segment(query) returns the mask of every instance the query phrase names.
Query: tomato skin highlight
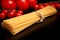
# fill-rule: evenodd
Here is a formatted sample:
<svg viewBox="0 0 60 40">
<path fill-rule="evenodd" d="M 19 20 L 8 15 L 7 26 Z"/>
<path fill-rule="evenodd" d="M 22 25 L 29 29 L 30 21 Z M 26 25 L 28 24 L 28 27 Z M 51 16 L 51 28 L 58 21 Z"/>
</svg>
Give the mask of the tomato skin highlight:
<svg viewBox="0 0 60 40">
<path fill-rule="evenodd" d="M 32 9 L 37 3 L 37 0 L 29 0 L 29 4 Z"/>
<path fill-rule="evenodd" d="M 1 12 L 5 13 L 7 15 L 9 11 L 7 10 L 2 10 Z"/>
<path fill-rule="evenodd" d="M 27 0 L 16 0 L 17 8 L 21 9 L 22 10 L 27 10 L 29 7 L 29 1 Z"/>
<path fill-rule="evenodd" d="M 16 7 L 16 2 L 13 0 L 1 0 L 1 7 L 4 9 L 15 9 Z"/>
<path fill-rule="evenodd" d="M 18 10 L 19 13 L 23 15 L 23 11 L 22 10 Z"/>
<path fill-rule="evenodd" d="M 11 12 L 8 13 L 8 18 L 12 18 L 15 17 L 15 13 L 11 11 Z"/>
<path fill-rule="evenodd" d="M 47 5 L 48 7 L 48 3 L 44 3 L 45 8 Z"/>
<path fill-rule="evenodd" d="M 5 19 L 6 18 L 6 14 L 3 12 L 1 13 L 0 14 L 0 19 Z"/>
<path fill-rule="evenodd" d="M 35 10 L 38 10 L 39 9 L 39 5 L 37 3 L 34 7 Z"/>
<path fill-rule="evenodd" d="M 45 7 L 44 4 L 39 4 L 39 8 L 41 9 Z"/>
<path fill-rule="evenodd" d="M 19 16 L 23 15 L 23 11 L 22 10 L 18 10 L 15 15 L 15 16 Z"/>
</svg>

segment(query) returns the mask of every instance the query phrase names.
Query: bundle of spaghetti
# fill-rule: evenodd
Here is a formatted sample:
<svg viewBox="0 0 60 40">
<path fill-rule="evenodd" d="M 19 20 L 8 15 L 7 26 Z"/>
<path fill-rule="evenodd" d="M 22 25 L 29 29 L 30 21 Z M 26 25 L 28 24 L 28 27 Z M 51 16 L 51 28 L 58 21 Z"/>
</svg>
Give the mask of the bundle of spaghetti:
<svg viewBox="0 0 60 40">
<path fill-rule="evenodd" d="M 3 28 L 9 31 L 14 35 L 15 35 L 28 27 L 42 19 L 44 17 L 45 18 L 52 15 L 57 13 L 57 11 L 54 7 L 50 6 L 48 6 L 46 7 L 36 11 L 34 11 L 30 13 L 20 16 L 14 18 L 3 20 L 2 25 L 1 23 L 2 27 Z"/>
</svg>

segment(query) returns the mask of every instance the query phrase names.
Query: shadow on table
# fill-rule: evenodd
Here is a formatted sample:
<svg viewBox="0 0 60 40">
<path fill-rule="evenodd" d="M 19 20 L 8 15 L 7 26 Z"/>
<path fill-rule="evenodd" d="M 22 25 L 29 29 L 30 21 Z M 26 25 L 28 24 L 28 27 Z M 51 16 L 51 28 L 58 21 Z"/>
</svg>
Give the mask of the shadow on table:
<svg viewBox="0 0 60 40">
<path fill-rule="evenodd" d="M 38 33 L 47 32 L 56 32 L 58 30 L 53 28 L 57 28 L 53 25 L 55 25 L 57 21 L 57 16 L 55 15 L 52 16 L 51 16 L 47 18 L 41 23 L 36 23 L 27 28 L 16 35 L 14 36 L 9 32 L 8 31 L 1 28 L 0 33 L 1 33 L 0 36 L 1 34 L 1 39 L 12 40 L 14 40 L 23 39 L 27 37 L 32 36 L 31 34 L 37 33 L 40 32 Z"/>
</svg>

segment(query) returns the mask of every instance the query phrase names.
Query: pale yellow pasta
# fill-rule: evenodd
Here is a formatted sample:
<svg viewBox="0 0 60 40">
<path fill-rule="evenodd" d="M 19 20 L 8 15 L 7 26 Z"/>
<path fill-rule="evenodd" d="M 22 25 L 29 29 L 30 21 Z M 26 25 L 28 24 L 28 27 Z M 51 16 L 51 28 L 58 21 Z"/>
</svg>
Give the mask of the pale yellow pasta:
<svg viewBox="0 0 60 40">
<path fill-rule="evenodd" d="M 50 6 L 48 6 L 46 7 L 41 9 L 27 14 L 13 18 L 9 19 L 3 21 L 1 25 L 3 26 L 1 27 L 8 30 L 14 35 L 15 35 L 21 31 L 25 29 L 31 25 L 35 23 L 40 20 L 41 20 L 41 17 L 47 17 L 57 13 L 57 11 L 54 7 Z"/>
</svg>

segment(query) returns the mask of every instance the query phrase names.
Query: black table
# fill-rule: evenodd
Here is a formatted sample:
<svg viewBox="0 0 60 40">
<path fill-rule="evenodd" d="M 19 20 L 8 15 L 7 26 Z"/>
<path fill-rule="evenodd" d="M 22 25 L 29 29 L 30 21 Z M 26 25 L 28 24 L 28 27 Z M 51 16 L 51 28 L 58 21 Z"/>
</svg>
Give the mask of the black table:
<svg viewBox="0 0 60 40">
<path fill-rule="evenodd" d="M 36 39 L 40 39 L 41 35 L 41 33 L 46 32 L 44 33 L 48 32 L 51 33 L 56 32 L 60 32 L 60 27 L 59 29 L 60 23 L 60 14 L 56 15 L 53 15 L 47 18 L 41 23 L 36 23 L 27 28 L 16 35 L 14 36 L 9 32 L 8 31 L 1 28 L 1 25 L 0 27 L 0 40 L 18 40 L 22 39 L 21 40 L 23 39 L 26 40 L 24 39 L 29 40 L 34 39 L 32 40 Z M 48 0 L 46 0 L 44 1 L 45 0 L 40 1 L 38 0 L 38 4 L 39 3 L 43 1 L 43 2 L 48 2 Z M 51 1 L 53 0 L 49 0 Z M 28 12 L 30 12 L 29 10 Z M 1 20 L 0 23 L 1 24 Z M 60 10 L 59 9 L 59 11 L 60 11 Z"/>
<path fill-rule="evenodd" d="M 58 26 L 60 22 L 58 21 L 60 20 L 57 15 L 52 15 L 54 16 L 51 16 L 47 18 L 41 23 L 36 23 L 27 28 L 16 35 L 15 36 L 13 35 L 9 32 L 8 31 L 1 28 L 0 33 L 0 38 L 6 40 L 4 39 L 9 40 L 15 40 L 22 39 L 26 39 L 30 38 L 30 39 L 34 37 L 37 37 L 37 34 L 39 37 L 40 34 L 38 33 L 47 32 L 52 32 L 50 33 L 55 32 L 59 32 L 60 31 L 59 26 Z"/>
</svg>

